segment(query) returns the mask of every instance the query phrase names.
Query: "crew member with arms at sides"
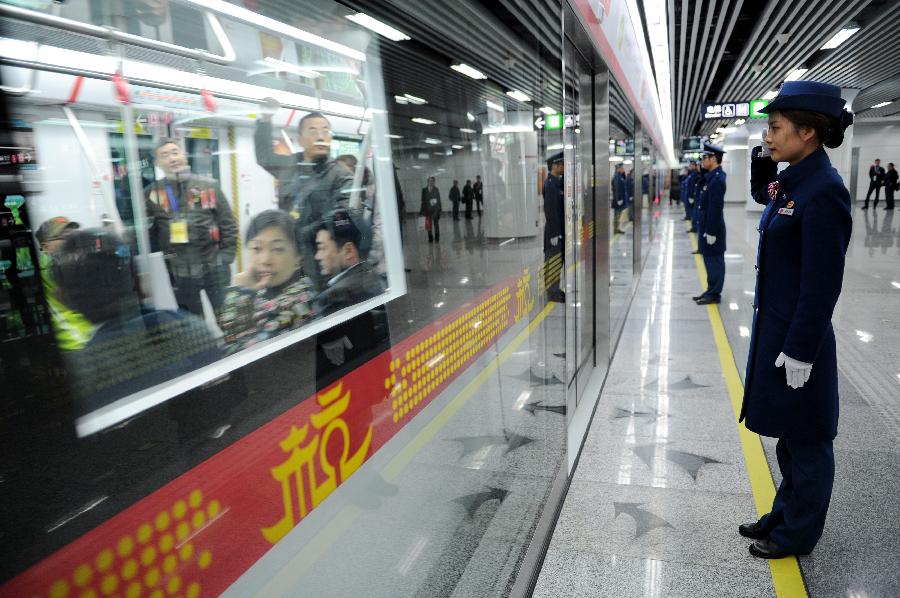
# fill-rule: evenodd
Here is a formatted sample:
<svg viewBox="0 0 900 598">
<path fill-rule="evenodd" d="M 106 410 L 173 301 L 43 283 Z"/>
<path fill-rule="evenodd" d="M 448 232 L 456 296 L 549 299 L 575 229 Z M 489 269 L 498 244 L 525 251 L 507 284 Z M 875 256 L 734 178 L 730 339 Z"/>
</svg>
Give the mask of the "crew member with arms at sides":
<svg viewBox="0 0 900 598">
<path fill-rule="evenodd" d="M 784 82 L 777 97 L 761 111 L 768 114 L 769 128 L 762 147 L 753 148 L 751 163 L 751 192 L 756 202 L 767 205 L 761 217 L 754 316 L 741 417 L 748 429 L 761 435 L 777 438 L 776 452 L 782 479 L 770 511 L 756 522 L 739 525 L 739 533 L 756 541 L 748 548 L 755 557 L 774 558 L 811 553 L 822 534 L 831 497 L 835 469 L 833 447 L 838 421 L 838 382 L 835 338 L 831 318 L 841 291 L 845 260 L 852 228 L 850 195 L 823 147 L 836 148 L 843 143 L 844 131 L 853 121 L 837 86 L 811 81 Z M 790 165 L 778 174 L 777 162 L 786 162 Z"/>
<path fill-rule="evenodd" d="M 230 265 L 235 258 L 238 229 L 229 201 L 217 181 L 196 175 L 191 173 L 187 156 L 178 141 L 166 138 L 159 141 L 155 150 L 156 165 L 164 171 L 165 177 L 152 183 L 146 193 L 146 209 L 152 221 L 150 232 L 151 243 L 154 248 L 163 252 L 173 281 L 175 296 L 179 307 L 198 315 L 203 315 L 200 291 L 204 290 L 216 313 L 221 307 L 230 276 Z"/>
<path fill-rule="evenodd" d="M 702 256 L 707 274 L 707 289 L 700 295 L 692 298 L 699 305 L 720 304 L 725 275 L 726 227 L 724 217 L 724 200 L 726 189 L 726 176 L 721 167 L 721 163 L 724 151 L 721 147 L 705 143 L 701 165 L 706 172 L 699 192 L 697 206 L 699 210 L 698 251 Z"/>
</svg>

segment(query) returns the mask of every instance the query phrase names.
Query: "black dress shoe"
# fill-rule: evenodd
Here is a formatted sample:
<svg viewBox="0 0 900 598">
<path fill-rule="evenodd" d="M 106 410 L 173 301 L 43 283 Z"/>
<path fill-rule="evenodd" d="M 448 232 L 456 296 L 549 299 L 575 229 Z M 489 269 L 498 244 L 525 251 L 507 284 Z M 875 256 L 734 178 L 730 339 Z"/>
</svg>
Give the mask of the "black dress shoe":
<svg viewBox="0 0 900 598">
<path fill-rule="evenodd" d="M 718 304 L 722 301 L 720 298 L 706 296 L 701 298 L 696 301 L 696 305 Z"/>
<path fill-rule="evenodd" d="M 779 559 L 797 554 L 783 549 L 776 544 L 769 538 L 764 539 L 759 539 L 749 546 L 749 550 L 750 554 L 758 558 L 771 559 Z M 809 554 L 807 553 L 799 553 L 802 554 Z"/>
<path fill-rule="evenodd" d="M 692 254 L 700 254 L 700 251 L 699 250 L 696 250 L 692 251 Z"/>
<path fill-rule="evenodd" d="M 691 228 L 686 231 L 686 233 L 690 234 L 691 233 L 696 233 L 697 231 L 695 228 Z"/>
<path fill-rule="evenodd" d="M 757 540 L 765 538 L 769 535 L 758 521 L 757 522 L 744 524 L 739 525 L 738 531 L 741 536 Z"/>
<path fill-rule="evenodd" d="M 705 296 L 701 294 L 701 295 L 696 296 L 692 297 L 692 300 L 695 301 L 695 302 L 704 297 Z"/>
</svg>

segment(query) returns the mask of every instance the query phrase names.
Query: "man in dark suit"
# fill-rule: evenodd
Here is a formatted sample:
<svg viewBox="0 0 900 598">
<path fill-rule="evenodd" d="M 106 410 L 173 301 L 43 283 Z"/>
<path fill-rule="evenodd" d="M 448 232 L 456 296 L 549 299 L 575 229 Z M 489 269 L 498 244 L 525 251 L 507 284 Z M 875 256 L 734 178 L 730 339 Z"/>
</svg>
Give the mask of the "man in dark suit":
<svg viewBox="0 0 900 598">
<path fill-rule="evenodd" d="M 865 200 L 865 203 L 862 209 L 864 210 L 868 209 L 869 199 L 874 189 L 875 192 L 875 199 L 874 206 L 876 209 L 879 200 L 880 190 L 884 183 L 885 176 L 885 172 L 884 168 L 880 166 L 880 159 L 875 159 L 874 163 L 869 170 L 869 177 L 870 183 Z"/>
<path fill-rule="evenodd" d="M 548 176 L 545 180 L 543 188 L 543 208 L 545 217 L 544 236 L 544 250 L 545 264 L 549 263 L 552 257 L 559 255 L 564 262 L 564 233 L 565 209 L 563 189 L 563 177 L 564 169 L 563 152 L 558 152 L 550 157 L 547 162 Z M 565 296 L 559 285 L 559 275 L 556 275 L 548 287 L 548 297 L 550 301 L 564 302 Z"/>
</svg>

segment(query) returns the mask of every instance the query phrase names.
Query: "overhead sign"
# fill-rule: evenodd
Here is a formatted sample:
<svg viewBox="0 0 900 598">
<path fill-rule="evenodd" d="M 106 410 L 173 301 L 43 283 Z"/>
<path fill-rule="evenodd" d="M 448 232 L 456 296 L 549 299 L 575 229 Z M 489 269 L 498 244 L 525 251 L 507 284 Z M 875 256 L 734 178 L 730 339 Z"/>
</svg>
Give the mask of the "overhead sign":
<svg viewBox="0 0 900 598">
<path fill-rule="evenodd" d="M 706 103 L 702 105 L 700 116 L 700 120 L 730 119 L 747 118 L 762 118 L 766 116 L 758 111 L 768 104 L 768 100 L 755 100 L 739 102 L 715 103 Z"/>
<path fill-rule="evenodd" d="M 759 99 L 750 102 L 750 118 L 764 118 L 768 116 L 760 111 L 760 110 L 765 107 L 769 104 L 769 100 Z"/>
<path fill-rule="evenodd" d="M 546 130 L 557 130 L 562 129 L 563 125 L 563 116 L 560 112 L 555 114 L 551 114 L 546 117 Z"/>
</svg>

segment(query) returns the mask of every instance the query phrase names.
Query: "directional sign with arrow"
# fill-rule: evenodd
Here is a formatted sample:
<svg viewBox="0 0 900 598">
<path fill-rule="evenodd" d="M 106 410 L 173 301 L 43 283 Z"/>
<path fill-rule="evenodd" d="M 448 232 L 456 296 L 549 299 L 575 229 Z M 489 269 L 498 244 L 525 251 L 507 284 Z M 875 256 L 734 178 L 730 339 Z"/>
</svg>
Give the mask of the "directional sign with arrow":
<svg viewBox="0 0 900 598">
<path fill-rule="evenodd" d="M 674 528 L 668 521 L 642 508 L 640 503 L 624 503 L 614 502 L 614 507 L 615 511 L 614 518 L 616 518 L 622 513 L 630 516 L 635 520 L 636 528 L 635 539 L 655 529 L 665 527 Z"/>
</svg>

